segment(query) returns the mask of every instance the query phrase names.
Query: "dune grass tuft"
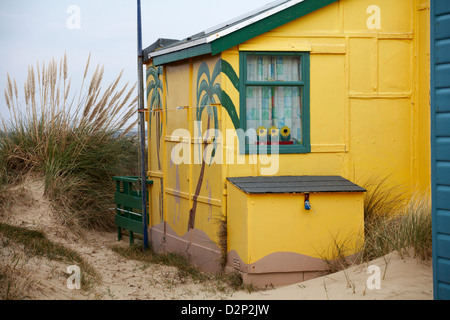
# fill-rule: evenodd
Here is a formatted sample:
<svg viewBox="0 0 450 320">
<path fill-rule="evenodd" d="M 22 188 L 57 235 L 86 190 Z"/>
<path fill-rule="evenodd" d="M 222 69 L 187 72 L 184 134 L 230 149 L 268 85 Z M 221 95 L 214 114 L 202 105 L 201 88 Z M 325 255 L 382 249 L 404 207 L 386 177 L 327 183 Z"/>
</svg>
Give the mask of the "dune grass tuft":
<svg viewBox="0 0 450 320">
<path fill-rule="evenodd" d="M 195 281 L 203 281 L 212 279 L 210 275 L 202 272 L 190 263 L 188 259 L 177 253 L 170 252 L 162 254 L 157 253 L 151 248 L 148 250 L 143 250 L 142 245 L 135 245 L 125 248 L 118 246 L 112 247 L 112 250 L 121 255 L 129 259 L 145 262 L 151 264 L 155 264 L 176 267 L 180 278 L 185 278 L 189 277 Z"/>
<path fill-rule="evenodd" d="M 356 254 L 349 256 L 347 248 L 347 242 L 351 237 L 342 234 L 334 238 L 328 249 L 331 254 L 329 258 L 323 253 L 322 258 L 331 273 L 343 270 L 354 264 L 366 263 L 385 256 L 395 251 L 402 257 L 411 256 L 423 261 L 430 261 L 432 254 L 431 195 L 426 192 L 421 193 L 417 192 L 412 194 L 406 191 L 404 186 L 393 185 L 388 177 L 381 179 L 372 178 L 360 183 L 367 191 L 364 198 L 364 225 L 357 248 Z"/>
<path fill-rule="evenodd" d="M 91 285 L 100 281 L 101 281 L 101 277 L 90 264 L 85 261 L 78 253 L 60 244 L 55 243 L 48 239 L 46 235 L 41 231 L 33 230 L 1 223 L 0 224 L 0 236 L 3 236 L 16 243 L 23 246 L 26 255 L 32 257 L 36 256 L 46 258 L 52 261 L 60 261 L 71 264 L 77 264 L 82 269 L 81 282 L 84 289 L 89 289 Z"/>
<path fill-rule="evenodd" d="M 203 272 L 191 263 L 187 258 L 180 254 L 172 252 L 162 253 L 156 253 L 153 249 L 145 250 L 139 245 L 133 245 L 135 246 L 127 247 L 113 246 L 111 249 L 125 258 L 152 264 L 164 265 L 177 268 L 177 274 L 179 279 L 185 279 L 189 278 L 198 283 L 204 283 L 210 281 L 216 281 L 218 291 L 227 291 L 227 287 L 233 290 L 242 290 L 244 287 L 241 275 L 237 272 L 227 273 L 222 273 L 215 275 Z"/>
<path fill-rule="evenodd" d="M 27 174 L 39 175 L 45 179 L 45 193 L 58 208 L 63 222 L 84 227 L 107 228 L 113 227 L 113 219 L 108 211 L 113 203 L 113 184 L 111 178 L 115 175 L 134 175 L 139 159 L 137 137 L 129 134 L 136 126 L 137 97 L 135 97 L 135 86 L 120 85 L 122 73 L 103 91 L 102 86 L 104 67 L 97 66 L 88 82 L 90 55 L 87 61 L 81 87 L 78 93 L 71 94 L 71 80 L 68 75 L 67 57 L 65 56 L 59 63 L 53 59 L 47 65 L 42 63 L 28 69 L 28 77 L 23 86 L 23 97 L 20 97 L 17 82 L 7 75 L 7 87 L 4 93 L 10 116 L 8 122 L 1 116 L 0 133 L 0 162 L 1 166 L 0 183 L 4 185 Z"/>
<path fill-rule="evenodd" d="M 368 187 L 368 192 L 365 197 L 365 229 L 364 242 L 359 257 L 361 261 L 369 261 L 383 256 L 396 250 L 401 255 L 405 255 L 412 254 L 416 257 L 422 260 L 430 260 L 432 252 L 432 244 L 431 203 L 430 194 L 426 192 L 422 193 L 417 192 L 412 194 L 404 191 L 401 187 L 394 187 L 389 184 L 387 179 L 383 179 L 378 183 Z"/>
</svg>

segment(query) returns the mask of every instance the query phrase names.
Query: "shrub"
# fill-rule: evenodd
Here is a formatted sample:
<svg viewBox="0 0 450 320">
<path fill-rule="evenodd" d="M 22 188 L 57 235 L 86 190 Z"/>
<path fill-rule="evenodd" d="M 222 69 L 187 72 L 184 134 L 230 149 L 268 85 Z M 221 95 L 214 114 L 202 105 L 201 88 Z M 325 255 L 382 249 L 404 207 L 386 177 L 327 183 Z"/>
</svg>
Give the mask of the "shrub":
<svg viewBox="0 0 450 320">
<path fill-rule="evenodd" d="M 113 202 L 114 186 L 111 179 L 114 175 L 134 174 L 139 165 L 138 143 L 136 135 L 130 134 L 137 122 L 130 123 L 137 110 L 137 97 L 133 98 L 135 86 L 128 89 L 128 84 L 119 87 L 122 72 L 103 92 L 101 86 L 104 69 L 97 66 L 85 91 L 83 87 L 89 73 L 90 55 L 87 61 L 81 87 L 79 94 L 70 95 L 71 80 L 68 76 L 67 56 L 58 63 L 54 59 L 46 66 L 37 64 L 36 69 L 29 67 L 27 80 L 24 85 L 24 99 L 20 100 L 17 84 L 8 74 L 5 98 L 10 114 L 10 121 L 1 118 L 0 161 L 5 169 L 4 178 L 12 176 L 23 176 L 27 174 L 40 175 L 45 179 L 45 193 L 59 209 L 64 222 L 89 227 L 109 228 L 113 226 L 113 216 L 107 211 Z"/>
<path fill-rule="evenodd" d="M 423 260 L 431 258 L 432 246 L 431 207 L 430 195 L 427 193 L 417 193 L 409 195 L 402 188 L 389 186 L 387 179 L 382 179 L 379 183 L 372 184 L 372 188 L 368 187 L 368 192 L 365 197 L 365 229 L 364 242 L 360 255 L 360 260 L 367 261 L 381 257 L 391 252 L 396 251 L 403 255 L 412 253 L 417 257 Z"/>
</svg>

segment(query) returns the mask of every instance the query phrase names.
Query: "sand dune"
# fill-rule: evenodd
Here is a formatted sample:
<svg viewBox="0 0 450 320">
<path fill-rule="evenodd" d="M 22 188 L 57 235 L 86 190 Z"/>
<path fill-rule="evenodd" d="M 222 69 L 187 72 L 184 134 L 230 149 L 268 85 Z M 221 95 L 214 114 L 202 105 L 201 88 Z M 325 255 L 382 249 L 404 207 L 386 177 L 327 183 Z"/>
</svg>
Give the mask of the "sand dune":
<svg viewBox="0 0 450 320">
<path fill-rule="evenodd" d="M 242 291 L 218 290 L 216 282 L 196 283 L 189 279 L 180 279 L 175 268 L 159 265 L 149 265 L 142 262 L 127 260 L 110 249 L 112 245 L 128 245 L 127 240 L 118 243 L 116 233 L 100 232 L 92 232 L 80 237 L 58 223 L 50 204 L 43 196 L 43 182 L 34 180 L 21 187 L 21 201 L 17 201 L 0 219 L 4 223 L 44 231 L 50 240 L 59 243 L 78 252 L 100 274 L 102 281 L 87 291 L 70 290 L 67 286 L 67 266 L 62 263 L 36 257 L 31 258 L 24 255 L 23 248 L 0 236 L 0 265 L 13 273 L 16 279 L 15 284 L 23 299 L 66 300 L 88 300 L 92 299 L 113 300 L 431 300 L 433 296 L 431 263 L 425 263 L 410 257 L 402 257 L 394 253 L 365 265 L 358 266 L 330 275 L 305 282 L 275 289 L 250 293 Z M 375 266 L 374 270 L 379 272 L 380 278 L 379 289 L 370 287 L 376 282 L 367 281 L 377 274 L 367 272 L 370 266 Z"/>
<path fill-rule="evenodd" d="M 301 283 L 263 292 L 250 293 L 240 292 L 233 294 L 232 299 L 245 300 L 360 300 L 433 300 L 433 283 L 431 263 L 416 260 L 410 257 L 403 258 L 397 253 L 393 253 L 382 258 L 375 260 L 370 263 L 353 267 L 343 271 Z M 378 270 L 380 275 L 380 281 L 377 287 L 375 279 Z"/>
</svg>

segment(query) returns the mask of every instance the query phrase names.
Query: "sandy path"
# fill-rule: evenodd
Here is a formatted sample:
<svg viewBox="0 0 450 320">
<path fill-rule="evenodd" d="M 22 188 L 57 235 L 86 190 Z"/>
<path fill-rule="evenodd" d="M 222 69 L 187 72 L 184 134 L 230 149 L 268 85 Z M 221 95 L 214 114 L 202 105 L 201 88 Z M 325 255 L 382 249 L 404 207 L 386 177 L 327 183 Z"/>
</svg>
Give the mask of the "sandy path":
<svg viewBox="0 0 450 320">
<path fill-rule="evenodd" d="M 11 225 L 44 231 L 49 239 L 56 243 L 60 243 L 66 247 L 76 251 L 99 273 L 102 281 L 87 292 L 67 289 L 67 265 L 41 258 L 26 258 L 18 246 L 14 246 L 9 243 L 7 247 L 0 246 L 1 250 L 0 255 L 3 261 L 13 261 L 20 255 L 22 263 L 18 264 L 22 273 L 27 275 L 30 285 L 26 297 L 30 299 L 109 299 L 128 300 L 132 299 L 159 300 L 204 299 L 221 299 L 225 298 L 224 294 L 216 290 L 214 281 L 207 283 L 197 284 L 188 279 L 182 279 L 178 276 L 176 268 L 160 265 L 147 265 L 143 262 L 128 260 L 111 250 L 110 246 L 128 246 L 128 240 L 117 242 L 117 233 L 101 232 L 95 232 L 85 233 L 82 238 L 65 227 L 61 226 L 55 218 L 50 202 L 45 199 L 43 183 L 39 181 L 30 181 L 20 190 L 21 198 L 1 220 Z"/>
<path fill-rule="evenodd" d="M 86 233 L 82 238 L 59 224 L 54 215 L 50 203 L 43 195 L 44 190 L 42 182 L 34 180 L 25 184 L 20 191 L 21 198 L 1 220 L 9 224 L 44 231 L 51 240 L 79 252 L 82 256 L 101 275 L 101 282 L 88 291 L 68 290 L 67 285 L 67 265 L 41 258 L 32 258 L 26 257 L 20 247 L 12 244 L 0 237 L 0 258 L 2 263 L 11 264 L 18 262 L 14 268 L 27 299 L 84 300 L 88 299 L 149 300 L 315 300 L 429 300 L 433 298 L 432 277 L 432 265 L 410 259 L 402 259 L 395 253 L 366 265 L 358 266 L 324 277 L 293 285 L 271 290 L 251 293 L 245 292 L 224 292 L 217 290 L 216 282 L 197 284 L 188 279 L 182 279 L 178 276 L 176 268 L 158 265 L 148 265 L 137 261 L 127 260 L 110 249 L 114 245 L 128 246 L 128 240 L 118 243 L 115 233 L 99 232 Z M 366 286 L 370 275 L 366 272 L 371 265 L 379 267 L 381 280 L 380 289 L 371 289 Z"/>
</svg>

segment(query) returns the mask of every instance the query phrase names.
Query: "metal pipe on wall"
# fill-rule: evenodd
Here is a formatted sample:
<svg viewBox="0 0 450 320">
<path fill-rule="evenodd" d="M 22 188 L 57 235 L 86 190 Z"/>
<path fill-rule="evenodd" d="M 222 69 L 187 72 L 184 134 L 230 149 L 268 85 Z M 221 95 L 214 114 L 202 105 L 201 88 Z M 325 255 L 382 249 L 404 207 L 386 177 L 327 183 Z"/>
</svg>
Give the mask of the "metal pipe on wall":
<svg viewBox="0 0 450 320">
<path fill-rule="evenodd" d="M 139 96 L 138 99 L 140 134 L 141 162 L 142 208 L 143 230 L 143 240 L 144 250 L 148 249 L 147 210 L 147 185 L 145 141 L 146 129 L 145 131 L 144 93 L 143 70 L 143 61 L 142 38 L 141 6 L 141 1 L 137 0 L 137 32 L 138 42 L 137 46 L 138 56 L 138 92 Z"/>
</svg>

